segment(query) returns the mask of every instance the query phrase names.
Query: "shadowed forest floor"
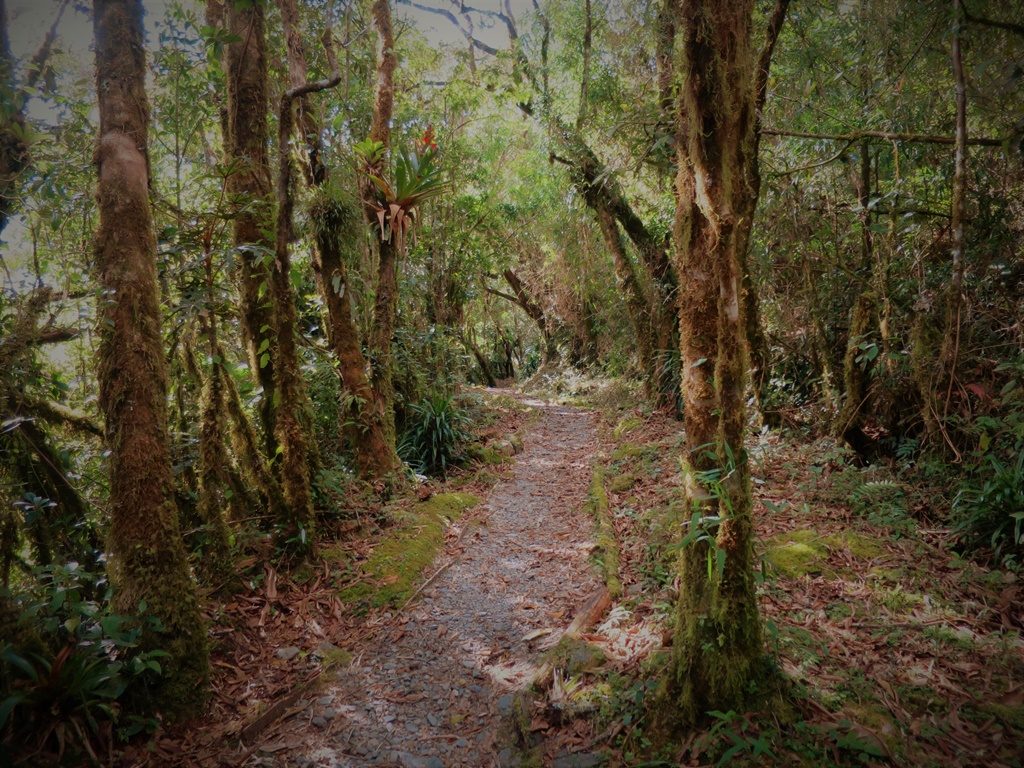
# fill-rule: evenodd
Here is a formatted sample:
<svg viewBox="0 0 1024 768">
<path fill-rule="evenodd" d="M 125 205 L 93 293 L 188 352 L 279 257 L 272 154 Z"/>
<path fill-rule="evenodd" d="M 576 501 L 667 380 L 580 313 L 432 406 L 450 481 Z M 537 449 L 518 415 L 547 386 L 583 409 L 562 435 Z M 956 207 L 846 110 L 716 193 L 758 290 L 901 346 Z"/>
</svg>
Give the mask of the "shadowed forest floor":
<svg viewBox="0 0 1024 768">
<path fill-rule="evenodd" d="M 761 569 L 760 594 L 769 648 L 790 683 L 785 705 L 762 712 L 720 714 L 667 752 L 649 743 L 645 717 L 670 638 L 681 514 L 677 505 L 680 422 L 642 408 L 612 385 L 607 391 L 546 391 L 563 405 L 494 393 L 477 394 L 496 415 L 483 436 L 486 446 L 524 446 L 514 458 L 486 448 L 469 470 L 455 475 L 427 501 L 402 500 L 380 532 L 324 552 L 321 565 L 279 584 L 272 570 L 222 609 L 236 622 L 215 654 L 217 715 L 179 739 L 172 734 L 156 741 L 157 754 L 170 764 L 273 766 L 502 766 L 685 765 L 864 765 L 1019 765 L 1024 731 L 1024 650 L 1019 586 L 1012 577 L 959 559 L 949 550 L 950 532 L 932 525 L 943 499 L 887 466 L 857 467 L 849 453 L 830 440 L 802 441 L 794 434 L 764 433 L 751 442 Z M 578 633 L 562 638 L 566 628 L 602 592 L 612 596 Z M 512 695 L 533 681 L 541 683 L 524 699 Z M 410 546 L 421 539 L 436 541 L 436 551 Z"/>
</svg>

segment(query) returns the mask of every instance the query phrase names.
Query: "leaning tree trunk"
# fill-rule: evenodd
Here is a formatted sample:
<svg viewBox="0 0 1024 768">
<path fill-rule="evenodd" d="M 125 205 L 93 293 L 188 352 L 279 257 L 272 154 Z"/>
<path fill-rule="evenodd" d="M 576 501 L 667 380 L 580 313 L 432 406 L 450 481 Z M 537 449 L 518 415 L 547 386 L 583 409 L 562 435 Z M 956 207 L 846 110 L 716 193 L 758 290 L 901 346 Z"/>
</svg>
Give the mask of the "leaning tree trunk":
<svg viewBox="0 0 1024 768">
<path fill-rule="evenodd" d="M 648 397 L 657 398 L 659 371 L 655 357 L 655 345 L 652 335 L 652 314 L 658 314 L 651 311 L 650 302 L 639 281 L 632 261 L 627 253 L 615 219 L 608 208 L 598 201 L 594 207 L 601 230 L 612 255 L 616 275 L 620 289 L 624 291 L 626 304 L 637 341 L 637 351 Z"/>
<path fill-rule="evenodd" d="M 743 271 L 741 217 L 749 207 L 747 179 L 756 104 L 756 67 L 751 50 L 752 0 L 719 3 L 708 0 L 679 0 L 677 23 L 680 37 L 677 70 L 679 75 L 677 209 L 674 231 L 677 266 L 680 278 L 680 320 L 682 387 L 686 427 L 684 464 L 686 501 L 693 516 L 682 558 L 678 614 L 667 693 L 674 701 L 677 715 L 691 722 L 709 710 L 740 708 L 767 675 L 753 571 L 753 526 L 749 468 L 744 444 L 746 341 L 742 303 Z"/>
<path fill-rule="evenodd" d="M 110 575 L 116 587 L 116 610 L 134 614 L 144 600 L 146 613 L 157 617 L 161 629 L 147 629 L 144 644 L 167 652 L 157 699 L 169 714 L 180 714 L 197 709 L 203 700 L 209 670 L 205 632 L 179 529 L 169 451 L 166 402 L 167 382 L 160 327 L 160 312 L 156 274 L 156 244 L 149 202 L 148 120 L 141 0 L 96 0 L 94 14 L 97 89 L 99 102 L 100 130 L 96 156 L 99 179 L 97 193 L 100 222 L 96 237 L 95 257 L 103 299 L 100 311 L 99 389 L 110 453 Z"/>
<path fill-rule="evenodd" d="M 277 452 L 274 385 L 273 311 L 264 294 L 271 281 L 270 267 L 274 252 L 272 186 L 268 158 L 268 109 L 264 0 L 249 2 L 227 2 L 227 30 L 232 37 L 225 50 L 228 105 L 227 133 L 224 137 L 227 159 L 234 170 L 228 178 L 228 190 L 238 208 L 234 221 L 234 240 L 241 302 L 241 327 L 255 383 L 262 388 L 259 412 L 266 456 L 273 460 Z"/>
<path fill-rule="evenodd" d="M 310 209 L 315 235 L 313 265 L 316 282 L 326 309 L 326 334 L 336 359 L 343 388 L 342 428 L 348 434 L 360 476 L 367 480 L 379 480 L 395 472 L 400 465 L 393 440 L 387 437 L 383 410 L 377 407 L 377 400 L 367 372 L 367 362 L 362 350 L 359 331 L 353 318 L 351 290 L 345 256 L 363 236 L 358 227 L 359 210 L 354 203 L 332 197 L 328 186 L 329 170 L 323 161 L 319 124 L 313 111 L 301 98 L 298 102 L 298 126 L 305 143 L 305 178 L 310 187 L 319 193 Z M 308 72 L 305 48 L 301 33 L 295 0 L 279 0 L 288 53 L 290 88 L 299 87 L 306 82 Z"/>
</svg>

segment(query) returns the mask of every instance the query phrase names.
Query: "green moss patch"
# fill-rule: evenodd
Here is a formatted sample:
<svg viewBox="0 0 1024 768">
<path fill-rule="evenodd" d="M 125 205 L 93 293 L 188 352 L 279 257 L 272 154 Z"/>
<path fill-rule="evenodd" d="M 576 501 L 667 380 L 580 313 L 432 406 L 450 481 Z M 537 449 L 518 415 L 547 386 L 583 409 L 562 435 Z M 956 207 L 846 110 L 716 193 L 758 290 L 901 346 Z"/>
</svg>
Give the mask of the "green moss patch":
<svg viewBox="0 0 1024 768">
<path fill-rule="evenodd" d="M 798 530 L 771 537 L 767 542 L 768 546 L 765 552 L 765 559 L 775 572 L 786 578 L 798 578 L 805 575 L 821 573 L 827 554 L 825 543 L 820 535 L 810 530 Z"/>
<path fill-rule="evenodd" d="M 605 660 L 605 655 L 601 649 L 579 638 L 564 636 L 549 652 L 549 656 L 554 667 L 563 670 L 565 674 L 571 677 L 593 670 L 602 665 Z"/>
<path fill-rule="evenodd" d="M 622 586 L 619 575 L 619 547 L 610 513 L 603 475 L 600 470 L 595 470 L 591 484 L 589 501 L 591 510 L 595 518 L 597 529 L 596 533 L 597 555 L 610 596 L 614 599 L 622 594 Z"/>
<path fill-rule="evenodd" d="M 884 551 L 881 545 L 869 536 L 851 531 L 847 531 L 823 536 L 815 531 L 807 529 L 800 529 L 770 537 L 766 542 L 765 561 L 778 573 L 787 578 L 797 578 L 803 575 L 825 573 L 829 551 L 845 551 L 855 558 L 869 560 L 880 556 Z"/>
<path fill-rule="evenodd" d="M 607 489 L 612 492 L 616 493 L 620 493 L 628 490 L 636 484 L 637 480 L 636 476 L 631 473 L 623 473 L 609 478 L 607 482 Z"/>
<path fill-rule="evenodd" d="M 410 507 L 375 548 L 367 560 L 362 564 L 360 581 L 339 592 L 339 597 L 346 602 L 355 602 L 375 607 L 390 606 L 396 607 L 404 603 L 413 592 L 421 574 L 433 561 L 443 545 L 445 527 L 480 501 L 476 496 L 466 493 L 443 493 Z"/>
<path fill-rule="evenodd" d="M 616 439 L 620 439 L 625 435 L 641 426 L 643 422 L 639 417 L 628 415 L 620 419 L 613 429 L 613 435 Z"/>
<path fill-rule="evenodd" d="M 840 549 L 845 550 L 855 558 L 868 560 L 876 558 L 883 554 L 884 550 L 877 540 L 869 536 L 853 531 L 845 531 L 829 535 L 823 541 L 832 549 Z"/>
<path fill-rule="evenodd" d="M 466 447 L 466 455 L 472 460 L 483 464 L 492 465 L 500 465 L 505 463 L 511 461 L 510 457 L 503 454 L 492 446 L 483 446 L 477 444 Z"/>
</svg>

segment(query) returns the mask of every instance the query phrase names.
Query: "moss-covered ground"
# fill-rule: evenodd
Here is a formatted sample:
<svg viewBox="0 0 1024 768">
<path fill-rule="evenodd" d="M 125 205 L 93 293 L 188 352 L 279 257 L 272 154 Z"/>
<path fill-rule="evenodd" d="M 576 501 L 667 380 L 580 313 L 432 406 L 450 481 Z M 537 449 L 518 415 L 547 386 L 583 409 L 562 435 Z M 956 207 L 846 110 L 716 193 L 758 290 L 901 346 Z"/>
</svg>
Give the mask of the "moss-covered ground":
<svg viewBox="0 0 1024 768">
<path fill-rule="evenodd" d="M 357 582 L 338 591 L 340 599 L 345 602 L 374 607 L 390 606 L 398 607 L 404 604 L 412 594 L 425 571 L 435 559 L 443 544 L 446 529 L 479 501 L 478 497 L 468 493 L 452 492 L 435 495 L 429 499 L 404 508 L 395 514 L 395 522 L 380 540 L 360 567 Z"/>
</svg>

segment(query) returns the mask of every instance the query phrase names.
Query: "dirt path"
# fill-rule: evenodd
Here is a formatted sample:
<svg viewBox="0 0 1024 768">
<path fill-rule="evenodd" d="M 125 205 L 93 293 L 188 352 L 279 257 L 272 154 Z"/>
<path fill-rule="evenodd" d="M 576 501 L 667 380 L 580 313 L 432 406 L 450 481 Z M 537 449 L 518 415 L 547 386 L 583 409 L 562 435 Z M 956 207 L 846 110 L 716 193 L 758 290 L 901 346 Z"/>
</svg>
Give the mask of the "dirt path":
<svg viewBox="0 0 1024 768">
<path fill-rule="evenodd" d="M 538 646 L 552 644 L 590 593 L 598 587 L 598 578 L 589 561 L 592 522 L 584 508 L 596 435 L 593 415 L 574 409 L 526 401 L 539 410 L 539 419 L 528 431 L 511 476 L 494 487 L 487 499 L 483 525 L 468 535 L 454 563 L 423 591 L 403 616 L 369 632 L 365 646 L 355 650 L 356 659 L 304 714 L 307 732 L 302 735 L 303 751 L 288 758 L 288 766 L 401 766 L 405 768 L 494 767 L 509 759 L 496 739 L 515 690 L 529 678 L 542 653 Z M 551 633 L 527 639 L 549 628 Z"/>
</svg>

